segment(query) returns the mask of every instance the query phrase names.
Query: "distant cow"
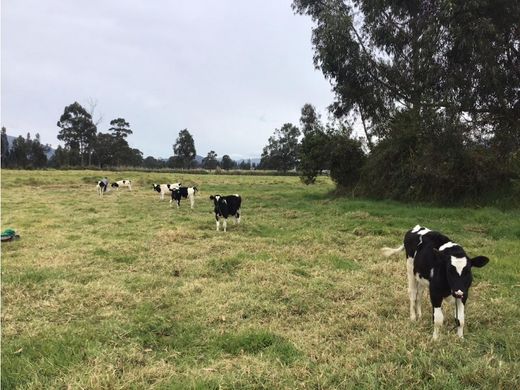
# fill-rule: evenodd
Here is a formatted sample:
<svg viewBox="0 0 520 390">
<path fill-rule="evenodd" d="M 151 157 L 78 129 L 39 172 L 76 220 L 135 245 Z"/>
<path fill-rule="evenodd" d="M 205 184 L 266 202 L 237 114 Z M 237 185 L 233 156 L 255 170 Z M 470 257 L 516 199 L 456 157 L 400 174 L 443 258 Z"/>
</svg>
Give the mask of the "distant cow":
<svg viewBox="0 0 520 390">
<path fill-rule="evenodd" d="M 169 193 L 171 189 L 172 190 L 176 188 L 180 187 L 181 183 L 176 183 L 172 184 L 152 184 L 154 190 L 160 194 L 160 200 L 164 200 L 164 194 Z"/>
<path fill-rule="evenodd" d="M 214 201 L 214 209 L 216 221 L 216 230 L 219 231 L 220 223 L 220 219 L 223 218 L 223 224 L 224 232 L 226 232 L 227 224 L 227 218 L 234 215 L 236 223 L 240 223 L 240 215 L 241 199 L 240 195 L 236 194 L 234 195 L 223 196 L 219 195 L 211 195 L 210 199 Z"/>
<path fill-rule="evenodd" d="M 96 189 L 99 195 L 101 196 L 108 190 L 108 186 L 109 182 L 107 178 L 106 177 L 101 180 L 97 182 Z"/>
<path fill-rule="evenodd" d="M 441 306 L 443 300 L 447 298 L 455 302 L 455 315 L 457 323 L 457 335 L 462 338 L 465 318 L 464 310 L 469 294 L 469 289 L 472 283 L 472 267 L 484 267 L 490 260 L 484 256 L 469 258 L 461 246 L 453 242 L 449 238 L 442 234 L 417 225 L 405 234 L 403 246 L 395 249 L 383 248 L 385 255 L 389 256 L 404 249 L 407 257 L 407 265 L 408 287 L 410 302 L 410 318 L 414 320 L 422 315 L 420 304 L 422 291 L 425 287 L 429 287 L 430 299 L 432 305 L 434 326 L 433 339 L 438 339 L 440 327 L 442 326 L 444 318 Z"/>
<path fill-rule="evenodd" d="M 114 188 L 119 189 L 119 187 L 128 187 L 130 191 L 131 189 L 131 181 L 129 180 L 120 180 L 111 184 L 111 187 Z"/>
<path fill-rule="evenodd" d="M 190 199 L 191 209 L 193 209 L 195 200 L 195 193 L 198 191 L 196 187 L 179 187 L 177 188 L 170 189 L 171 193 L 171 197 L 170 204 L 175 201 L 177 204 L 177 209 L 180 205 L 180 202 L 181 198 L 186 198 Z"/>
</svg>

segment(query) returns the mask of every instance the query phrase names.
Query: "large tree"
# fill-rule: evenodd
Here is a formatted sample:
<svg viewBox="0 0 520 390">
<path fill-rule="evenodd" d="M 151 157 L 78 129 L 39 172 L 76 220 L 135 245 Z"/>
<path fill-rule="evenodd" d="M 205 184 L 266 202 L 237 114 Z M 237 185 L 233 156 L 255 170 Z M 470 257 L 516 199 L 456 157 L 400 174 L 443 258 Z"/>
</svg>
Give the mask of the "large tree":
<svg viewBox="0 0 520 390">
<path fill-rule="evenodd" d="M 280 129 L 276 129 L 273 135 L 268 140 L 268 145 L 264 146 L 260 164 L 263 169 L 273 169 L 285 172 L 295 168 L 298 163 L 298 159 L 299 143 L 298 138 L 300 135 L 300 131 L 297 127 L 290 123 L 285 123 Z"/>
<path fill-rule="evenodd" d="M 221 164 L 222 169 L 227 170 L 229 170 L 235 168 L 237 165 L 236 161 L 232 160 L 230 156 L 226 154 L 222 157 Z"/>
<path fill-rule="evenodd" d="M 92 152 L 96 138 L 97 129 L 90 115 L 79 103 L 76 102 L 64 108 L 64 112 L 57 123 L 57 126 L 61 128 L 58 134 L 57 138 L 65 143 L 70 152 L 78 156 L 80 165 L 84 167 L 85 157 L 89 157 Z"/>
<path fill-rule="evenodd" d="M 41 143 L 40 139 L 40 135 L 36 132 L 35 139 L 30 142 L 29 148 L 29 158 L 31 165 L 35 168 L 44 168 L 47 164 L 47 156 L 46 151 L 47 147 Z"/>
<path fill-rule="evenodd" d="M 473 132 L 478 136 L 492 135 L 501 146 L 509 145 L 518 146 L 520 141 L 520 71 L 520 30 L 517 25 L 520 18 L 520 2 L 513 0 L 487 0 L 471 1 L 463 0 L 413 1 L 397 2 L 389 0 L 376 1 L 366 0 L 294 0 L 293 6 L 297 12 L 310 15 L 316 23 L 313 33 L 314 57 L 315 64 L 333 84 L 336 100 L 333 107 L 338 115 L 358 114 L 365 128 L 369 146 L 374 135 L 385 137 L 377 130 L 391 118 L 396 110 L 412 110 L 418 113 L 415 117 L 420 119 L 424 110 L 444 110 L 458 113 L 458 117 L 473 121 Z"/>
<path fill-rule="evenodd" d="M 180 163 L 183 168 L 188 169 L 191 165 L 196 155 L 194 140 L 192 136 L 187 129 L 185 129 L 180 131 L 177 139 L 173 147 L 174 156 Z"/>
<path fill-rule="evenodd" d="M 331 149 L 330 134 L 327 134 L 314 107 L 310 104 L 306 104 L 302 107 L 300 121 L 301 127 L 304 135 L 300 146 L 300 157 L 299 168 L 301 181 L 307 184 L 311 184 L 315 182 L 317 175 L 323 170 L 330 168 Z"/>
<path fill-rule="evenodd" d="M 202 160 L 202 166 L 204 169 L 208 169 L 213 170 L 211 169 L 216 169 L 218 165 L 217 154 L 217 153 L 212 150 L 213 151 L 208 152 L 207 156 Z"/>
<path fill-rule="evenodd" d="M 315 64 L 331 82 L 336 98 L 332 108 L 337 116 L 349 119 L 354 116 L 359 119 L 367 139 L 367 145 L 371 151 L 361 177 L 367 193 L 378 196 L 444 200 L 472 196 L 472 191 L 487 181 L 489 189 L 510 185 L 510 178 L 518 177 L 514 170 L 520 155 L 520 28 L 520 2 L 513 0 L 454 0 L 421 1 L 361 0 L 293 0 L 293 6 L 297 12 L 310 15 L 314 19 L 313 39 Z"/>
</svg>

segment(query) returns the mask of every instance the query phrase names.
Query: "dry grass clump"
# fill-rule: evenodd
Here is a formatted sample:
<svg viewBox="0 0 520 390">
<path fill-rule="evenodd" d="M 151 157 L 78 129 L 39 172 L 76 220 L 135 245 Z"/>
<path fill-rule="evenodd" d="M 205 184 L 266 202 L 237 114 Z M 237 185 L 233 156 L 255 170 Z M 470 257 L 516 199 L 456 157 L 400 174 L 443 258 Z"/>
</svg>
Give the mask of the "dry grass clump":
<svg viewBox="0 0 520 390">
<path fill-rule="evenodd" d="M 516 388 L 520 386 L 519 291 L 520 214 L 516 211 L 448 209 L 329 197 L 333 185 L 327 178 L 320 178 L 316 186 L 304 186 L 294 177 L 199 175 L 134 172 L 45 171 L 32 172 L 2 171 L 2 226 L 15 228 L 23 239 L 2 245 L 2 387 L 7 388 L 268 388 Z M 430 341 L 432 323 L 427 298 L 423 302 L 424 317 L 414 324 L 409 321 L 404 257 L 382 258 L 378 248 L 399 245 L 404 231 L 418 223 L 446 232 L 472 255 L 484 254 L 492 258 L 489 266 L 477 271 L 466 314 L 467 329 L 464 341 L 456 338 L 451 307 L 445 310 L 446 320 L 439 343 Z M 216 232 L 209 194 L 239 194 L 243 196 L 242 225 L 228 224 L 228 233 Z M 185 200 L 179 209 L 159 200 L 150 183 L 177 181 L 200 188 L 193 211 Z M 135 184 L 133 191 L 111 191 L 101 198 L 95 192 L 95 180 L 102 177 L 131 179 Z"/>
</svg>

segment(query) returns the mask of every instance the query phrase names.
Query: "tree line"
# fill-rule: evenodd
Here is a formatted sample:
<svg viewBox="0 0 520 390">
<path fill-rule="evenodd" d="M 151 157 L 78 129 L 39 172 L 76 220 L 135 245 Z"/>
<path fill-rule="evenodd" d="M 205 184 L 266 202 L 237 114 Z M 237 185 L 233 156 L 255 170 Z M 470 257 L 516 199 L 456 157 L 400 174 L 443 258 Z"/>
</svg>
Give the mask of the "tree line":
<svg viewBox="0 0 520 390">
<path fill-rule="evenodd" d="M 239 169 L 248 170 L 256 167 L 249 161 L 235 161 L 227 154 L 219 158 L 215 151 L 211 151 L 199 162 L 195 159 L 196 155 L 194 140 L 188 129 L 181 130 L 176 141 L 172 146 L 173 156 L 165 160 L 149 156 L 143 159 L 143 154 L 139 149 L 131 148 L 126 138 L 133 133 L 129 123 L 123 118 L 117 118 L 110 121 L 110 126 L 107 132 L 98 132 L 98 126 L 93 119 L 93 108 L 89 111 L 76 101 L 65 108 L 57 123 L 59 130 L 57 137 L 64 145 L 58 146 L 51 158 L 46 158 L 50 150 L 50 145 L 41 145 L 39 133 L 33 140 L 29 132 L 26 138 L 19 136 L 10 146 L 8 141 L 6 128 L 2 126 L 1 153 L 1 167 L 29 169 L 33 168 L 96 167 L 100 168 L 115 167 L 142 167 L 152 169 L 169 168 L 192 169 L 196 168 L 213 169 Z"/>
</svg>

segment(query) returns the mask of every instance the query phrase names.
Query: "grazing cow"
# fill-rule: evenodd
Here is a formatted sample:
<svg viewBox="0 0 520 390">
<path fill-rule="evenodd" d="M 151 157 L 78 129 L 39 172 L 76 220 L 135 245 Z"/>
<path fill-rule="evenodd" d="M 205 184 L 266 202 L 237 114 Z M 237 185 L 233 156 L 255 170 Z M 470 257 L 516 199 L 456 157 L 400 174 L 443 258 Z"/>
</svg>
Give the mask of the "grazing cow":
<svg viewBox="0 0 520 390">
<path fill-rule="evenodd" d="M 130 191 L 132 189 L 131 186 L 131 181 L 129 180 L 119 180 L 119 181 L 112 183 L 111 186 L 113 188 L 119 189 L 119 187 L 128 187 Z"/>
<path fill-rule="evenodd" d="M 160 194 L 160 200 L 164 200 L 164 195 L 165 193 L 169 193 L 170 190 L 180 187 L 181 183 L 176 183 L 172 184 L 152 184 L 154 190 Z"/>
<path fill-rule="evenodd" d="M 434 326 L 433 339 L 437 341 L 444 318 L 441 306 L 443 300 L 447 298 L 455 302 L 455 316 L 457 324 L 457 335 L 462 338 L 465 319 L 464 308 L 469 295 L 469 289 L 472 283 L 472 267 L 484 267 L 490 260 L 484 256 L 469 258 L 461 246 L 453 242 L 447 237 L 439 233 L 417 225 L 405 234 L 403 245 L 396 249 L 388 248 L 382 248 L 386 256 L 405 250 L 407 258 L 408 289 L 410 301 L 410 317 L 412 321 L 421 316 L 421 309 L 420 305 L 422 292 L 425 287 L 429 287 L 430 299 L 432 305 Z"/>
<path fill-rule="evenodd" d="M 109 182 L 107 178 L 106 177 L 101 180 L 97 182 L 96 188 L 99 195 L 101 196 L 107 191 Z"/>
<path fill-rule="evenodd" d="M 193 209 L 195 200 L 195 193 L 198 191 L 196 187 L 180 187 L 176 188 L 170 189 L 171 193 L 170 207 L 174 200 L 177 204 L 177 208 L 179 208 L 181 198 L 186 198 L 190 199 L 191 209 Z"/>
<path fill-rule="evenodd" d="M 224 232 L 226 232 L 227 224 L 227 220 L 228 216 L 235 216 L 235 223 L 240 223 L 240 210 L 242 198 L 237 194 L 233 195 L 226 196 L 216 195 L 211 195 L 210 199 L 214 201 L 214 209 L 216 221 L 216 230 L 219 231 L 220 223 L 220 219 L 224 217 L 223 224 Z"/>
</svg>

